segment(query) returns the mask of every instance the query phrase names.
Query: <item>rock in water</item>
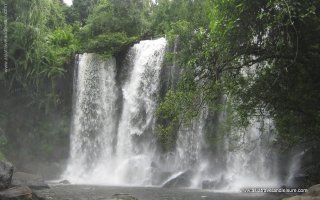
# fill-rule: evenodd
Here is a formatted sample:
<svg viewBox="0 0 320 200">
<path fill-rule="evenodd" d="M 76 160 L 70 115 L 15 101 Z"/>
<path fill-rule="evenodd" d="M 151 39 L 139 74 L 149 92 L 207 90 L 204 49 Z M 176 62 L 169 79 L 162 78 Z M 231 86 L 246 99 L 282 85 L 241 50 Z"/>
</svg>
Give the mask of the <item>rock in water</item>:
<svg viewBox="0 0 320 200">
<path fill-rule="evenodd" d="M 125 194 L 119 193 L 121 194 L 116 194 L 112 195 L 111 200 L 138 200 L 138 199 L 134 197 L 129 194 Z"/>
<path fill-rule="evenodd" d="M 191 183 L 192 173 L 190 170 L 188 170 L 184 172 L 175 177 L 170 179 L 166 182 L 164 183 L 162 187 L 165 188 L 178 188 L 189 187 Z"/>
<path fill-rule="evenodd" d="M 70 181 L 66 180 L 63 180 L 58 183 L 62 184 L 71 184 Z"/>
<path fill-rule="evenodd" d="M 284 200 L 320 200 L 320 184 L 316 184 L 318 185 L 315 185 L 309 188 L 307 192 L 301 195 L 287 198 L 283 199 Z"/>
<path fill-rule="evenodd" d="M 7 189 L 11 184 L 13 172 L 14 169 L 12 164 L 8 162 L 2 161 L 0 161 L 0 190 Z"/>
<path fill-rule="evenodd" d="M 49 188 L 48 184 L 46 183 L 45 182 L 41 176 L 39 175 L 30 174 L 22 172 L 17 172 L 13 174 L 12 181 L 12 185 L 15 186 L 20 186 L 25 185 L 31 188 L 32 189 L 38 190 L 41 189 L 45 189 Z"/>
<path fill-rule="evenodd" d="M 3 200 L 40 200 L 32 191 L 29 187 L 25 186 L 21 186 L 19 187 L 15 187 L 5 190 L 4 190 L 0 192 L 0 199 Z"/>
</svg>

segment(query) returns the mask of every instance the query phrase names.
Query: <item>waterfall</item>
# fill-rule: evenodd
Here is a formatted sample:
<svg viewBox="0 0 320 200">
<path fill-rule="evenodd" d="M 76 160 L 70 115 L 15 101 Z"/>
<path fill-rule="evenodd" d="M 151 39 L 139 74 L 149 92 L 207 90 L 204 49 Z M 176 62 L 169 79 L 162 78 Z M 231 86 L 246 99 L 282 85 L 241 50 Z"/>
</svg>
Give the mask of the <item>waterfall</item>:
<svg viewBox="0 0 320 200">
<path fill-rule="evenodd" d="M 193 178 L 191 181 L 191 187 L 198 187 L 200 184 L 200 182 L 203 178 L 201 173 L 206 166 L 206 160 L 202 156 L 202 149 L 205 144 L 204 137 L 204 132 L 205 120 L 207 116 L 208 109 L 206 107 L 201 109 L 198 117 L 193 120 L 189 125 L 184 125 L 179 129 L 178 134 L 176 152 L 177 167 L 182 171 L 193 170 L 194 174 Z"/>
<path fill-rule="evenodd" d="M 152 144 L 152 139 L 146 139 L 152 137 L 154 126 L 154 117 L 157 104 L 157 99 L 159 91 L 160 73 L 162 63 L 165 51 L 166 40 L 163 38 L 151 41 L 142 41 L 131 48 L 128 55 L 129 64 L 132 68 L 128 78 L 125 82 L 122 89 L 123 97 L 123 108 L 120 120 L 118 133 L 117 154 L 120 169 L 117 173 L 120 178 L 122 183 L 137 184 L 150 184 L 151 174 L 151 168 L 152 148 L 150 148 Z M 140 140 L 144 140 L 145 142 L 139 141 Z"/>
<path fill-rule="evenodd" d="M 187 176 L 190 180 L 189 187 L 200 187 L 205 183 L 210 185 L 210 189 L 218 190 L 239 191 L 240 187 L 279 186 L 276 152 L 270 147 L 274 136 L 262 131 L 261 127 L 273 126 L 267 121 L 253 120 L 253 124 L 243 131 L 239 130 L 233 130 L 223 136 L 215 144 L 214 150 L 210 149 L 206 136 L 216 134 L 214 129 L 225 120 L 221 112 L 212 112 L 205 104 L 198 115 L 190 124 L 183 124 L 176 133 L 177 135 L 175 149 L 169 152 L 161 152 L 155 132 L 156 124 L 156 111 L 164 84 L 174 90 L 180 73 L 174 60 L 172 67 L 163 67 L 164 56 L 167 48 L 167 42 L 165 38 L 141 41 L 130 48 L 126 56 L 123 66 L 118 66 L 114 58 L 105 59 L 94 54 L 85 53 L 77 56 L 77 61 L 75 65 L 73 105 L 73 117 L 72 121 L 70 157 L 68 165 L 63 177 L 73 183 L 86 184 L 131 185 L 155 185 L 160 186 L 182 176 Z M 178 48 L 176 41 L 173 51 L 175 54 Z M 241 147 L 245 148 L 240 148 L 235 151 L 229 151 L 234 147 Z"/>
<path fill-rule="evenodd" d="M 156 40 L 142 41 L 131 48 L 127 56 L 128 65 L 123 67 L 129 68 L 129 74 L 122 87 L 121 91 L 118 90 L 116 82 L 116 64 L 114 58 L 104 61 L 95 54 L 83 54 L 78 56 L 78 61 L 75 68 L 73 114 L 71 137 L 71 141 L 70 160 L 66 171 L 64 177 L 74 183 L 99 184 L 126 185 L 143 185 L 151 183 L 151 166 L 153 154 L 155 147 L 152 139 L 145 139 L 153 137 L 155 111 L 157 104 L 160 72 L 166 46 L 166 40 L 161 38 Z M 122 111 L 119 122 L 117 115 L 118 104 L 122 104 Z M 119 92 L 122 92 L 123 102 L 119 102 Z"/>
<path fill-rule="evenodd" d="M 110 159 L 112 155 L 112 144 L 114 143 L 116 126 L 115 125 L 114 120 L 116 113 L 115 106 L 117 98 L 117 89 L 115 79 L 115 60 L 111 59 L 104 61 L 100 59 L 95 55 L 86 53 L 78 56 L 75 69 L 73 103 L 73 114 L 71 139 L 70 160 L 66 174 L 69 179 L 75 182 L 79 182 L 92 176 L 95 168 L 102 160 Z"/>
</svg>

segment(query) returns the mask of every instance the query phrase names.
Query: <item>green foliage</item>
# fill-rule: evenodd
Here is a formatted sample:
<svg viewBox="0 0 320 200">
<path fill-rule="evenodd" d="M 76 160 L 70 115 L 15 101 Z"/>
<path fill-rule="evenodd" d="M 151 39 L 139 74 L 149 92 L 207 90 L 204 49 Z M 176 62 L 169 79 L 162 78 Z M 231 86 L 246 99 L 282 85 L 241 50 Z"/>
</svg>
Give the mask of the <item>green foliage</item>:
<svg viewBox="0 0 320 200">
<path fill-rule="evenodd" d="M 195 117 L 199 117 L 199 113 L 204 106 L 209 102 L 217 102 L 220 97 L 221 93 L 220 83 L 217 83 L 218 79 L 214 75 L 214 69 L 211 68 L 215 61 L 215 50 L 211 46 L 211 39 L 208 31 L 209 25 L 209 19 L 207 13 L 209 10 L 210 1 L 160 1 L 158 10 L 156 9 L 154 20 L 159 20 L 168 16 L 168 21 L 164 20 L 165 26 L 162 30 L 156 30 L 160 33 L 165 32 L 170 43 L 178 42 L 178 47 L 179 51 L 175 55 L 171 55 L 175 63 L 183 72 L 178 85 L 175 91 L 169 91 L 159 107 L 158 117 L 161 124 L 159 130 L 160 141 L 165 141 L 169 138 L 171 142 L 176 136 L 177 132 L 177 128 L 183 124 L 189 124 Z M 210 105 L 210 109 L 214 110 L 218 110 L 219 105 Z M 198 20 L 193 20 L 199 16 Z M 167 146 L 167 143 L 162 142 Z M 154 22 L 160 24 L 160 22 Z"/>
<path fill-rule="evenodd" d="M 319 2 L 311 1 L 307 3 L 303 1 L 258 1 L 254 2 L 238 1 L 215 1 L 215 6 L 212 11 L 211 20 L 211 33 L 215 47 L 219 52 L 218 65 L 222 66 L 227 82 L 227 89 L 234 98 L 235 106 L 244 121 L 249 117 L 268 113 L 275 121 L 279 134 L 280 141 L 284 143 L 300 143 L 315 140 L 319 135 L 318 119 L 319 107 L 317 102 L 320 98 L 316 78 L 320 74 L 315 60 L 319 55 L 314 54 L 319 51 L 319 46 L 313 44 L 318 43 L 319 21 L 316 11 L 320 6 Z M 234 73 L 237 69 L 242 71 Z"/>
<path fill-rule="evenodd" d="M 32 1 L 10 1 L 7 6 L 8 10 L 8 58 L 9 56 L 8 67 L 9 71 L 6 75 L 7 87 L 9 91 L 22 91 L 35 101 L 39 100 L 39 90 L 48 89 L 46 85 L 48 81 L 52 82 L 57 77 L 62 77 L 65 71 L 64 65 L 71 60 L 76 48 L 77 44 L 70 33 L 70 28 L 63 29 L 65 21 L 61 6 L 59 2 L 54 0 L 44 0 L 40 1 L 34 0 Z M 57 40 L 69 40 L 67 44 L 57 43 Z M 49 92 L 54 93 L 54 83 Z"/>
<path fill-rule="evenodd" d="M 164 148 L 168 150 L 173 148 L 175 144 L 176 133 L 178 128 L 184 124 L 188 124 L 194 117 L 198 115 L 198 112 L 201 106 L 202 106 L 200 101 L 197 106 L 195 103 L 197 93 L 193 91 L 177 92 L 169 91 L 166 95 L 164 101 L 160 105 L 157 112 L 159 122 L 163 122 L 158 126 L 158 134 L 160 142 L 163 144 Z M 192 110 L 189 109 L 192 108 Z"/>
<path fill-rule="evenodd" d="M 147 1 L 143 1 L 123 0 L 119 1 L 105 0 L 101 0 L 92 8 L 85 25 L 81 31 L 80 36 L 83 42 L 84 51 L 87 51 L 99 53 L 107 55 L 115 55 L 139 39 L 143 35 L 146 24 L 145 19 L 147 15 L 148 6 Z"/>
<path fill-rule="evenodd" d="M 222 94 L 227 95 L 228 103 L 235 112 L 228 112 L 227 129 L 230 129 L 230 124 L 236 128 L 246 127 L 250 122 L 251 117 L 265 116 L 274 120 L 278 133 L 278 140 L 282 147 L 289 147 L 295 144 L 311 144 L 315 147 L 314 141 L 319 141 L 319 116 L 320 110 L 318 102 L 320 98 L 319 94 L 319 68 L 316 60 L 320 58 L 319 51 L 319 14 L 320 2 L 316 1 L 271 0 L 255 1 L 218 0 L 214 1 L 168 1 L 164 0 L 159 2 L 154 11 L 152 27 L 154 34 L 165 33 L 171 43 L 179 35 L 179 50 L 174 57 L 176 65 L 180 67 L 183 72 L 183 77 L 179 81 L 180 86 L 174 92 L 170 91 L 160 106 L 159 116 L 162 122 L 173 122 L 171 123 L 163 123 L 162 129 L 164 137 L 170 140 L 175 137 L 172 124 L 179 123 L 184 113 L 194 113 L 194 104 L 183 101 L 178 97 L 182 94 L 195 93 L 194 97 L 189 99 L 195 103 L 203 101 L 214 112 L 219 112 L 221 105 L 220 99 Z M 179 110 L 173 109 L 176 105 L 180 106 Z M 187 109 L 182 109 L 184 103 Z"/>
<path fill-rule="evenodd" d="M 127 47 L 137 40 L 137 37 L 128 37 L 125 33 L 115 32 L 117 33 L 101 34 L 96 37 L 92 39 L 89 39 L 86 49 L 91 52 L 96 52 L 101 53 L 107 55 L 114 55 L 122 51 L 124 49 L 123 48 Z"/>
<path fill-rule="evenodd" d="M 73 4 L 69 10 L 68 15 L 68 19 L 70 22 L 79 21 L 83 24 L 85 24 L 85 22 L 91 10 L 98 1 L 99 0 L 73 0 Z"/>
<path fill-rule="evenodd" d="M 208 16 L 209 9 L 211 5 L 211 2 L 206 0 L 176 0 L 172 1 L 168 0 L 160 0 L 154 7 L 152 11 L 151 21 L 150 28 L 149 32 L 150 32 L 154 35 L 161 35 L 166 34 L 172 30 L 178 28 L 175 24 L 179 21 L 184 21 L 188 22 L 196 27 L 203 26 L 207 24 Z"/>
<path fill-rule="evenodd" d="M 27 1 L 13 0 L 11 1 L 1 1 L 1 30 L 3 29 L 3 3 L 6 2 L 7 6 L 8 48 L 8 72 L 1 71 L 0 76 L 0 91 L 1 95 L 0 104 L 0 119 L 1 151 L 12 158 L 14 153 L 24 155 L 25 152 L 35 156 L 35 152 L 44 152 L 42 148 L 36 148 L 38 142 L 43 142 L 37 133 L 41 131 L 35 128 L 41 126 L 34 121 L 44 123 L 50 121 L 54 122 L 53 117 L 47 114 L 51 112 L 56 113 L 55 117 L 60 116 L 67 116 L 70 109 L 66 108 L 65 99 L 63 99 L 61 89 L 56 86 L 63 80 L 66 73 L 69 69 L 67 65 L 71 63 L 76 52 L 80 47 L 80 43 L 76 36 L 77 29 L 76 25 L 66 25 L 62 4 L 56 0 L 33 0 Z M 1 33 L 1 49 L 3 49 L 4 34 L 2 30 Z M 37 149 L 33 152 L 27 152 L 26 149 L 30 149 L 31 146 Z M 52 136 L 48 134 L 46 139 L 51 138 L 47 141 L 54 141 Z M 3 56 L 1 56 L 1 65 L 3 65 Z M 64 134 L 68 135 L 68 130 Z M 49 129 L 46 133 L 50 133 Z M 57 138 L 60 137 L 57 133 Z"/>
<path fill-rule="evenodd" d="M 64 65 L 65 64 L 70 62 L 75 54 L 80 48 L 80 42 L 76 37 L 74 34 L 73 27 L 69 25 L 62 28 L 55 29 L 52 33 L 48 35 L 47 43 L 49 46 L 50 51 L 51 55 L 52 56 L 50 60 L 51 62 L 50 66 L 57 66 L 56 68 L 56 72 L 61 74 L 56 74 L 56 75 L 49 72 L 47 73 L 44 71 L 45 74 L 48 74 L 49 78 L 52 76 L 61 76 L 65 70 L 63 67 Z"/>
</svg>

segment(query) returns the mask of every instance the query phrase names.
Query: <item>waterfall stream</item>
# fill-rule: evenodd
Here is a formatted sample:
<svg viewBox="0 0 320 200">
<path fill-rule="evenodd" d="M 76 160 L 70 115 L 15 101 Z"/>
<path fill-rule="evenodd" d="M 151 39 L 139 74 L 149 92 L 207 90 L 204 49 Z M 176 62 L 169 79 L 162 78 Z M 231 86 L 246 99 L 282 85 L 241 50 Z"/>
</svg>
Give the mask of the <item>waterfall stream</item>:
<svg viewBox="0 0 320 200">
<path fill-rule="evenodd" d="M 163 37 L 157 40 L 142 41 L 131 48 L 127 56 L 128 66 L 123 66 L 128 68 L 129 74 L 121 89 L 123 99 L 122 106 L 122 111 L 119 119 L 116 114 L 119 102 L 119 91 L 116 84 L 116 64 L 114 59 L 105 61 L 93 54 L 84 54 L 80 55 L 76 67 L 76 73 L 74 88 L 74 109 L 71 139 L 71 146 L 70 161 L 64 176 L 71 181 L 75 183 L 100 184 L 125 185 L 142 185 L 151 184 L 151 164 L 155 147 L 152 139 L 148 139 L 138 142 L 139 137 L 152 138 L 154 126 L 154 115 L 157 104 L 157 99 L 159 87 L 161 67 L 167 42 Z"/>
<path fill-rule="evenodd" d="M 241 138 L 235 143 L 236 149 L 232 151 L 228 148 L 227 155 L 227 168 L 224 178 L 231 183 L 228 186 L 228 190 L 236 191 L 243 186 L 251 188 L 256 187 L 264 188 L 269 187 L 279 187 L 279 176 L 277 163 L 277 151 L 271 148 L 274 138 L 274 134 L 271 133 L 273 129 L 271 120 L 265 119 L 259 122 L 256 118 L 244 131 L 238 131 L 233 134 Z M 230 146 L 230 144 L 235 142 L 230 142 L 225 146 Z"/>
<path fill-rule="evenodd" d="M 148 140 L 140 143 L 134 141 L 139 139 L 139 137 L 144 137 L 148 138 L 153 133 L 154 125 L 154 115 L 157 104 L 157 100 L 160 78 L 160 72 L 166 45 L 166 40 L 161 38 L 153 41 L 142 41 L 131 48 L 128 54 L 129 60 L 129 66 L 132 66 L 128 80 L 126 80 L 122 89 L 123 97 L 123 109 L 119 124 L 117 150 L 117 161 L 120 167 L 120 171 L 116 171 L 121 180 L 120 183 L 140 185 L 145 184 L 150 184 L 151 178 L 151 159 L 153 155 L 152 140 Z"/>
<path fill-rule="evenodd" d="M 117 88 L 115 82 L 115 70 L 116 64 L 114 59 L 103 61 L 93 54 L 88 54 L 86 53 L 78 56 L 75 70 L 73 104 L 73 113 L 70 156 L 70 161 L 66 173 L 69 179 L 75 182 L 80 182 L 83 180 L 92 179 L 95 175 L 94 171 L 101 162 L 107 161 L 112 158 L 113 151 L 112 146 L 115 139 L 115 133 L 116 127 L 114 121 L 116 113 L 115 106 L 117 98 Z"/>
<path fill-rule="evenodd" d="M 277 161 L 275 152 L 267 144 L 268 139 L 260 136 L 259 122 L 246 129 L 246 134 L 236 132 L 231 134 L 243 138 L 237 144 L 244 143 L 248 148 L 230 152 L 230 136 L 219 143 L 220 149 L 216 154 L 209 156 L 205 136 L 205 126 L 210 116 L 207 107 L 203 109 L 198 117 L 188 125 L 181 126 L 177 133 L 176 150 L 164 154 L 159 151 L 155 133 L 156 123 L 155 113 L 158 105 L 161 85 L 161 70 L 163 70 L 163 62 L 167 48 L 167 42 L 165 38 L 153 40 L 145 40 L 132 46 L 126 56 L 126 61 L 124 65 L 126 76 L 116 76 L 122 70 L 117 70 L 117 64 L 114 58 L 104 59 L 94 54 L 79 54 L 75 65 L 73 106 L 73 115 L 71 135 L 71 145 L 69 162 L 63 178 L 79 184 L 130 185 L 140 186 L 153 185 L 160 186 L 184 174 L 188 174 L 191 178 L 189 187 L 202 187 L 204 182 L 211 184 L 211 189 L 234 190 L 248 186 L 278 186 Z M 176 82 L 178 75 L 175 60 L 172 68 L 167 69 L 172 82 Z M 125 77 L 119 85 L 116 77 Z M 174 53 L 178 50 L 175 44 Z"/>
</svg>

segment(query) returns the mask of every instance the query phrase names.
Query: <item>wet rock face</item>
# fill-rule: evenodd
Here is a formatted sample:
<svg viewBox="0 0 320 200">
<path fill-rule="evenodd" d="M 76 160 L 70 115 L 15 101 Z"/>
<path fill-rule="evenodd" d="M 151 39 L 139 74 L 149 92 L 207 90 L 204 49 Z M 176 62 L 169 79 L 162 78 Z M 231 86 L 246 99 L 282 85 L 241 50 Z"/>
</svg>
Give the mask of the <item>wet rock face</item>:
<svg viewBox="0 0 320 200">
<path fill-rule="evenodd" d="M 14 169 L 12 164 L 8 162 L 2 161 L 0 161 L 0 190 L 7 189 L 11 184 L 13 172 Z"/>
<path fill-rule="evenodd" d="M 13 174 L 12 181 L 12 185 L 15 186 L 20 186 L 25 185 L 31 188 L 36 190 L 49 188 L 48 184 L 46 183 L 45 182 L 41 176 L 39 175 L 30 174 L 22 172 L 17 172 Z"/>
<path fill-rule="evenodd" d="M 5 190 L 1 191 L 0 194 L 0 199 L 3 200 L 42 200 L 36 196 L 29 187 L 25 186 L 18 186 L 20 187 L 15 187 Z"/>
</svg>

